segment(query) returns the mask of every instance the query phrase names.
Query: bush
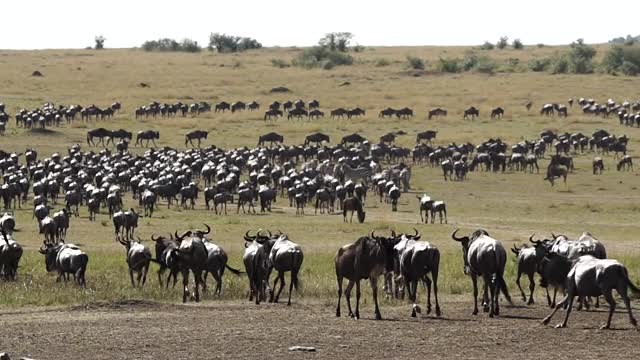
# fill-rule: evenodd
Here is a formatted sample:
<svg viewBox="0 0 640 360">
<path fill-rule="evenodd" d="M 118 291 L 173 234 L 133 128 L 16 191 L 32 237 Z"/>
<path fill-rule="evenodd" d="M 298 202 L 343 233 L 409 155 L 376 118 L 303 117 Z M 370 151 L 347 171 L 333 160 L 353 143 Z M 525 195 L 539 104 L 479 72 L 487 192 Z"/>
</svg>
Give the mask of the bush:
<svg viewBox="0 0 640 360">
<path fill-rule="evenodd" d="M 520 39 L 514 39 L 512 45 L 514 49 L 520 50 L 524 48 L 524 46 Z"/>
<path fill-rule="evenodd" d="M 219 53 L 226 53 L 239 52 L 252 49 L 259 49 L 263 45 L 256 40 L 248 37 L 229 36 L 231 35 L 215 33 L 211 33 L 210 36 L 208 49 L 213 51 L 214 47 Z"/>
<path fill-rule="evenodd" d="M 497 66 L 494 60 L 488 57 L 484 56 L 483 57 L 479 57 L 475 66 L 474 65 L 474 70 L 479 73 L 489 74 L 493 74 L 494 73 Z"/>
<path fill-rule="evenodd" d="M 359 45 L 357 45 L 353 47 L 352 48 L 354 52 L 358 53 L 362 52 L 367 49 L 363 46 L 358 44 Z"/>
<path fill-rule="evenodd" d="M 186 38 L 179 42 L 173 39 L 165 38 L 157 40 L 147 41 L 142 44 L 141 48 L 146 51 L 154 51 L 167 52 L 172 51 L 193 52 L 191 53 L 199 52 L 202 50 L 196 41 Z"/>
<path fill-rule="evenodd" d="M 545 44 L 541 43 L 539 43 L 536 45 L 538 48 L 542 48 L 545 47 Z"/>
<path fill-rule="evenodd" d="M 407 60 L 408 64 L 411 69 L 420 70 L 424 70 L 425 68 L 425 62 L 424 60 L 417 57 L 411 56 L 407 56 Z"/>
<path fill-rule="evenodd" d="M 477 65 L 478 61 L 478 56 L 471 52 L 468 52 L 463 59 L 461 63 L 461 66 L 464 71 L 469 71 L 471 70 Z"/>
<path fill-rule="evenodd" d="M 551 60 L 547 58 L 538 58 L 536 59 L 531 59 L 528 63 L 528 67 L 531 71 L 536 72 L 541 72 L 547 70 L 551 62 Z"/>
<path fill-rule="evenodd" d="M 313 68 L 320 67 L 324 69 L 331 69 L 336 66 L 349 65 L 353 65 L 353 57 L 345 53 L 338 51 L 333 51 L 326 47 L 318 46 L 306 49 L 301 53 L 298 56 L 292 63 L 293 65 L 306 68 Z"/>
<path fill-rule="evenodd" d="M 376 59 L 374 64 L 375 64 L 376 67 L 381 67 L 388 66 L 392 63 L 387 59 L 383 58 L 380 58 Z"/>
<path fill-rule="evenodd" d="M 557 56 L 552 62 L 551 70 L 552 74 L 564 74 L 568 72 L 569 70 L 569 62 L 566 56 Z"/>
<path fill-rule="evenodd" d="M 329 50 L 334 51 L 347 52 L 348 48 L 350 42 L 353 37 L 353 34 L 348 32 L 335 32 L 326 34 L 323 38 L 319 40 L 319 45 L 322 47 L 329 48 Z"/>
<path fill-rule="evenodd" d="M 508 45 L 508 37 L 506 36 L 504 36 L 499 39 L 500 40 L 496 43 L 496 47 L 501 50 L 506 48 Z"/>
<path fill-rule="evenodd" d="M 568 56 L 569 68 L 570 72 L 578 74 L 584 74 L 593 73 L 594 68 L 593 63 L 593 59 L 596 54 L 596 49 L 589 45 L 584 43 L 583 39 L 578 39 L 577 41 L 571 44 L 571 49 Z"/>
<path fill-rule="evenodd" d="M 484 41 L 486 42 L 482 45 L 480 47 L 481 50 L 492 50 L 494 49 L 494 45 L 491 43 L 487 41 Z"/>
<path fill-rule="evenodd" d="M 639 72 L 640 74 L 640 66 L 636 65 L 636 64 L 629 61 L 624 61 L 622 65 L 620 67 L 620 71 L 621 69 L 622 73 L 628 76 L 634 76 L 638 75 Z"/>
<path fill-rule="evenodd" d="M 286 68 L 290 66 L 290 64 L 286 61 L 282 59 L 271 59 L 271 62 L 274 67 L 281 68 Z"/>
<path fill-rule="evenodd" d="M 461 71 L 461 65 L 460 67 L 461 60 L 457 58 L 439 58 L 438 69 L 440 72 L 453 73 L 457 73 Z"/>
<path fill-rule="evenodd" d="M 103 36 L 101 35 L 95 37 L 95 48 L 96 50 L 100 50 L 104 49 L 104 43 L 106 40 L 107 39 Z"/>
</svg>

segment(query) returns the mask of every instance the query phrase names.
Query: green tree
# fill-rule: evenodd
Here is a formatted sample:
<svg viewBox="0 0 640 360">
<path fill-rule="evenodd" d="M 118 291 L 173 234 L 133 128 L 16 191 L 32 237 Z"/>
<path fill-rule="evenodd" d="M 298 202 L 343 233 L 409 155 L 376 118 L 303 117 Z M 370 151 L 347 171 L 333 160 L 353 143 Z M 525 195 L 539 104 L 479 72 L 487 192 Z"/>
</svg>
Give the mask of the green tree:
<svg viewBox="0 0 640 360">
<path fill-rule="evenodd" d="M 349 32 L 333 32 L 331 33 L 327 33 L 324 37 L 319 40 L 319 45 L 323 47 L 327 47 L 329 50 L 334 51 L 347 52 L 350 42 L 353 38 L 353 34 Z"/>
<path fill-rule="evenodd" d="M 506 36 L 502 36 L 504 37 L 500 37 L 500 38 L 496 45 L 497 48 L 503 50 L 501 49 L 505 49 L 508 45 L 508 37 Z"/>
<path fill-rule="evenodd" d="M 513 48 L 519 50 L 524 48 L 524 46 L 520 39 L 514 39 L 512 43 Z"/>
<path fill-rule="evenodd" d="M 103 36 L 101 35 L 95 37 L 95 49 L 98 50 L 104 49 L 104 43 L 106 40 L 107 39 Z"/>
</svg>

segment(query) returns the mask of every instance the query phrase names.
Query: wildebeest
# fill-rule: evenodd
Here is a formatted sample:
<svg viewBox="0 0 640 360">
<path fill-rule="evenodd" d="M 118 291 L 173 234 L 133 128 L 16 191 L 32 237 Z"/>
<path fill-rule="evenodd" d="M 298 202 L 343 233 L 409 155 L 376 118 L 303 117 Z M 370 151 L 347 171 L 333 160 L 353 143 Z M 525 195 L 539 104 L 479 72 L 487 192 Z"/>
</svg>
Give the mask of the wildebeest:
<svg viewBox="0 0 640 360">
<path fill-rule="evenodd" d="M 420 212 L 421 219 L 425 224 L 428 223 L 429 212 L 431 216 L 431 222 L 433 225 L 435 218 L 435 214 L 438 213 L 440 222 L 442 225 L 444 214 L 444 220 L 445 224 L 448 223 L 446 205 L 444 201 L 436 201 L 426 194 L 421 195 L 423 196 L 417 196 L 420 202 L 419 208 Z"/>
<path fill-rule="evenodd" d="M 227 110 L 229 110 L 231 106 L 230 104 L 224 101 L 223 101 L 216 104 L 215 105 L 214 112 L 220 112 L 218 111 L 224 112 Z"/>
<path fill-rule="evenodd" d="M 627 155 L 625 155 L 617 164 L 617 169 L 618 171 L 625 170 L 629 170 L 633 171 L 633 162 L 631 156 Z"/>
<path fill-rule="evenodd" d="M 275 143 L 283 143 L 284 139 L 285 138 L 281 135 L 274 132 L 272 132 L 259 136 L 259 138 L 257 146 L 261 146 L 265 144 L 267 142 L 271 143 L 272 146 L 274 142 Z"/>
<path fill-rule="evenodd" d="M 438 131 L 430 130 L 426 130 L 428 131 L 421 132 L 417 134 L 416 142 L 418 143 L 422 140 L 426 140 L 427 142 L 431 143 L 431 140 L 436 138 L 437 132 Z"/>
<path fill-rule="evenodd" d="M 397 207 L 399 199 L 401 195 L 401 191 L 395 184 L 389 189 L 388 194 L 388 198 L 390 199 L 392 206 L 392 211 L 395 212 L 397 211 Z"/>
<path fill-rule="evenodd" d="M 245 250 L 243 256 L 243 262 L 245 266 L 245 270 L 248 276 L 250 285 L 250 302 L 255 295 L 255 303 L 259 305 L 261 301 L 266 301 L 266 288 L 268 285 L 268 264 L 267 264 L 269 253 L 268 255 L 263 245 L 270 237 L 262 235 L 260 229 L 255 236 L 250 236 L 248 230 L 244 236 L 245 246 Z"/>
<path fill-rule="evenodd" d="M 477 277 L 482 276 L 484 281 L 483 302 L 484 311 L 489 312 L 489 316 L 499 315 L 499 293 L 502 292 L 509 303 L 512 303 L 504 277 L 504 272 L 506 261 L 506 251 L 500 242 L 490 237 L 488 233 L 482 229 L 474 231 L 470 236 L 456 237 L 457 229 L 451 235 L 452 239 L 461 243 L 463 252 L 464 269 L 464 273 L 471 276 L 473 287 L 474 304 L 473 315 L 478 314 L 477 300 L 478 292 Z"/>
<path fill-rule="evenodd" d="M 315 143 L 316 145 L 320 145 L 323 141 L 328 143 L 330 142 L 330 138 L 329 136 L 322 133 L 316 132 L 318 133 L 313 133 L 308 135 L 305 137 L 304 146 L 306 146 L 310 144 L 311 143 Z"/>
<path fill-rule="evenodd" d="M 209 241 L 203 237 L 203 241 L 208 253 L 206 269 L 204 273 L 204 277 L 205 289 L 206 287 L 207 276 L 210 272 L 216 282 L 216 287 L 213 293 L 219 296 L 223 295 L 222 278 L 226 269 L 229 269 L 233 274 L 238 275 L 243 274 L 238 270 L 233 268 L 228 265 L 228 257 L 225 251 L 219 246 Z M 209 225 L 205 225 L 209 230 Z"/>
<path fill-rule="evenodd" d="M 23 248 L 13 239 L 10 236 L 0 224 L 0 232 L 2 236 L 2 243 L 0 243 L 0 276 L 6 280 L 16 280 L 17 272 L 21 258 L 23 254 Z"/>
<path fill-rule="evenodd" d="M 125 246 L 127 253 L 126 260 L 129 270 L 130 278 L 132 287 L 136 287 L 134 280 L 133 274 L 137 272 L 137 283 L 138 287 L 144 286 L 152 256 L 149 248 L 142 244 L 141 238 L 133 241 L 119 237 L 118 240 L 121 244 Z"/>
<path fill-rule="evenodd" d="M 188 142 L 191 146 L 195 146 L 194 145 L 192 141 L 195 139 L 198 143 L 198 147 L 200 147 L 201 143 L 201 139 L 207 139 L 208 133 L 207 131 L 201 130 L 196 130 L 186 133 L 185 135 L 185 145 L 186 147 Z"/>
<path fill-rule="evenodd" d="M 95 146 L 97 144 L 92 139 L 96 138 L 100 139 L 100 143 L 105 146 L 104 139 L 106 138 L 110 138 L 112 134 L 112 132 L 111 131 L 104 128 L 97 128 L 99 129 L 94 129 L 87 132 L 87 144 L 91 146 Z"/>
<path fill-rule="evenodd" d="M 145 148 L 146 146 L 147 148 L 150 140 L 151 140 L 156 148 L 157 146 L 156 142 L 155 144 L 155 139 L 159 139 L 159 133 L 158 131 L 150 130 L 144 130 L 146 131 L 141 131 L 137 133 L 136 141 L 135 146 L 139 145 L 142 146 L 142 140 L 146 140 Z"/>
<path fill-rule="evenodd" d="M 162 276 L 167 269 L 169 269 L 169 274 L 166 280 L 165 288 L 168 288 L 170 278 L 173 277 L 173 285 L 175 286 L 177 280 L 177 276 L 180 271 L 180 265 L 176 259 L 174 252 L 176 252 L 178 248 L 178 244 L 170 234 L 170 239 L 162 236 L 156 237 L 153 234 L 150 239 L 155 242 L 155 249 L 156 259 L 153 261 L 158 263 L 160 267 L 157 274 L 159 283 L 162 288 L 163 285 Z"/>
<path fill-rule="evenodd" d="M 283 112 L 281 110 L 275 109 L 270 109 L 266 111 L 265 110 L 264 119 L 265 120 L 270 119 L 274 116 L 277 120 L 277 117 L 281 117 L 283 116 Z"/>
<path fill-rule="evenodd" d="M 612 317 L 616 307 L 616 302 L 612 295 L 612 290 L 615 289 L 625 304 L 631 324 L 638 330 L 637 322 L 632 313 L 627 289 L 631 289 L 635 294 L 640 294 L 640 290 L 633 283 L 630 279 L 626 267 L 618 261 L 609 259 L 598 259 L 590 255 L 585 255 L 572 260 L 561 255 L 553 253 L 547 253 L 540 266 L 542 278 L 541 285 L 545 286 L 547 281 L 545 275 L 552 271 L 556 275 L 565 279 L 566 285 L 566 296 L 557 304 L 552 313 L 543 319 L 543 324 L 548 324 L 557 310 L 566 305 L 566 315 L 564 321 L 555 327 L 560 328 L 566 327 L 575 296 L 583 297 L 603 295 L 610 306 L 607 322 L 599 329 L 610 329 Z"/>
<path fill-rule="evenodd" d="M 15 222 L 14 214 L 13 213 L 5 212 L 0 217 L 0 226 L 3 230 L 4 231 L 10 235 L 14 232 L 16 223 Z"/>
<path fill-rule="evenodd" d="M 339 249 L 335 258 L 335 265 L 338 288 L 338 302 L 336 310 L 336 316 L 340 317 L 341 313 L 340 308 L 341 303 L 343 279 L 345 278 L 349 281 L 344 293 L 347 303 L 350 317 L 360 318 L 359 309 L 359 305 L 361 293 L 360 288 L 360 281 L 363 279 L 369 279 L 372 291 L 375 308 L 375 320 L 381 320 L 382 318 L 378 305 L 377 290 L 377 285 L 378 277 L 384 273 L 393 269 L 393 247 L 398 241 L 393 238 L 389 239 L 384 237 L 378 237 L 372 232 L 370 236 L 361 237 L 356 242 L 344 246 Z M 350 294 L 355 283 L 356 289 L 356 305 L 355 312 L 352 311 L 350 299 Z"/>
<path fill-rule="evenodd" d="M 491 110 L 491 114 L 490 117 L 493 118 L 501 118 L 504 114 L 504 109 L 500 107 L 498 107 Z"/>
<path fill-rule="evenodd" d="M 592 162 L 593 172 L 594 175 L 598 174 L 602 174 L 602 173 L 604 169 L 603 159 L 600 157 L 595 157 Z"/>
<path fill-rule="evenodd" d="M 341 144 L 345 145 L 346 144 L 358 144 L 363 143 L 367 139 L 362 136 L 356 133 L 353 133 L 353 134 L 345 136 L 342 139 Z"/>
<path fill-rule="evenodd" d="M 516 283 L 521 293 L 523 302 L 527 301 L 527 305 L 534 304 L 533 294 L 535 289 L 535 283 L 534 276 L 537 270 L 538 264 L 544 255 L 542 249 L 534 247 L 528 247 L 524 246 L 519 248 L 514 245 L 511 251 L 517 256 L 517 272 Z M 529 287 L 530 293 L 528 301 L 521 286 L 520 281 L 522 274 L 526 274 L 529 280 Z"/>
<path fill-rule="evenodd" d="M 56 271 L 58 273 L 57 282 L 63 279 L 67 280 L 67 274 L 72 274 L 75 280 L 79 286 L 86 287 L 85 275 L 88 263 L 88 255 L 82 251 L 76 245 L 63 243 L 57 244 L 50 242 L 44 241 L 42 246 L 38 251 L 45 256 L 45 267 L 48 272 Z"/>
<path fill-rule="evenodd" d="M 441 116 L 447 116 L 447 110 L 442 108 L 438 108 L 440 107 L 432 109 L 428 112 L 428 118 L 429 120 L 435 117 L 437 118 Z"/>
<path fill-rule="evenodd" d="M 558 178 L 562 177 L 565 185 L 566 186 L 567 173 L 567 169 L 561 166 L 556 165 L 552 164 L 549 164 L 546 177 L 542 180 L 549 181 L 551 184 L 551 186 L 554 186 L 554 181 L 557 177 Z"/>
<path fill-rule="evenodd" d="M 343 209 L 343 218 L 344 222 L 347 222 L 347 214 L 349 210 L 351 212 L 351 216 L 349 222 L 352 222 L 354 212 L 357 212 L 358 219 L 359 223 L 363 223 L 366 217 L 366 213 L 363 208 L 362 203 L 357 197 L 351 197 L 344 200 L 342 205 Z"/>
<path fill-rule="evenodd" d="M 278 302 L 281 293 L 285 285 L 285 280 L 284 276 L 286 272 L 291 272 L 291 279 L 289 289 L 289 293 L 287 305 L 291 305 L 291 297 L 294 286 L 297 291 L 299 287 L 298 275 L 304 258 L 302 248 L 297 244 L 291 241 L 286 234 L 281 234 L 275 239 L 271 238 L 265 245 L 269 251 L 268 260 L 268 269 L 267 282 L 272 269 L 276 270 L 278 274 L 273 284 L 273 290 L 270 297 L 269 302 Z M 280 287 L 276 294 L 275 289 L 279 281 Z"/>
<path fill-rule="evenodd" d="M 471 120 L 472 120 L 477 117 L 479 117 L 479 110 L 477 109 L 473 106 L 472 106 L 469 108 L 464 110 L 463 117 L 465 120 L 471 118 Z"/>
<path fill-rule="evenodd" d="M 189 272 L 193 273 L 194 277 L 194 290 L 193 297 L 196 302 L 200 302 L 200 287 L 204 287 L 203 273 L 206 269 L 208 254 L 202 238 L 204 234 L 203 232 L 197 232 L 187 231 L 181 235 L 175 234 L 176 240 L 179 244 L 178 249 L 173 253 L 174 259 L 178 261 L 183 278 L 183 295 L 182 302 L 186 303 L 189 293 Z"/>
</svg>

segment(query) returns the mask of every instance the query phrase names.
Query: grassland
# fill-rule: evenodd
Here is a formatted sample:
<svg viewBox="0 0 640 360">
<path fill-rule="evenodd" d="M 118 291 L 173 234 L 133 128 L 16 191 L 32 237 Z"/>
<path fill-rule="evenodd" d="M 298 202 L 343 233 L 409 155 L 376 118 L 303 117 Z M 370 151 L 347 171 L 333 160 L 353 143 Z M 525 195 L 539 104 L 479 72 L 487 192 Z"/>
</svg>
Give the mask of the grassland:
<svg viewBox="0 0 640 360">
<path fill-rule="evenodd" d="M 301 144 L 306 134 L 320 130 L 332 136 L 334 142 L 347 133 L 359 132 L 372 140 L 389 131 L 403 130 L 410 134 L 399 138 L 399 145 L 413 146 L 416 131 L 438 129 L 436 144 L 479 142 L 498 136 L 508 143 L 537 138 L 541 129 L 589 133 L 601 128 L 630 137 L 630 154 L 635 157 L 640 146 L 640 129 L 621 127 L 614 118 L 606 119 L 583 116 L 575 106 L 567 119 L 543 118 L 535 110 L 544 102 L 566 102 L 567 98 L 585 96 L 604 101 L 608 98 L 636 100 L 640 79 L 605 75 L 552 75 L 544 73 L 520 73 L 489 75 L 468 73 L 451 75 L 407 72 L 405 61 L 407 54 L 434 61 L 441 57 L 460 57 L 470 49 L 458 47 L 424 47 L 416 48 L 369 48 L 355 55 L 356 65 L 327 71 L 272 67 L 271 59 L 291 60 L 301 49 L 266 49 L 239 54 L 210 54 L 147 53 L 137 50 L 104 50 L 0 51 L 0 99 L 12 114 L 19 108 L 40 106 L 44 102 L 106 105 L 121 100 L 124 109 L 113 120 L 87 124 L 81 122 L 44 132 L 29 132 L 10 124 L 6 136 L 0 138 L 2 150 L 21 152 L 27 147 L 36 147 L 42 156 L 65 151 L 73 143 L 84 143 L 86 131 L 94 127 L 123 128 L 131 130 L 154 129 L 161 131 L 159 146 L 183 147 L 185 132 L 199 128 L 213 132 L 206 143 L 224 147 L 255 146 L 257 135 L 275 130 L 285 136 L 285 144 Z M 305 298 L 331 302 L 335 291 L 332 259 L 337 248 L 374 229 L 381 231 L 408 231 L 414 226 L 443 252 L 440 291 L 447 296 L 469 293 L 470 283 L 463 274 L 459 246 L 448 236 L 455 227 L 467 232 L 482 226 L 508 246 L 525 241 L 533 233 L 543 236 L 552 231 L 575 236 L 587 230 L 607 244 L 610 255 L 627 263 L 633 279 L 640 280 L 640 253 L 637 246 L 640 210 L 639 179 L 636 172 L 616 172 L 612 156 L 605 156 L 605 173 L 601 176 L 590 175 L 592 154 L 576 155 L 576 172 L 569 175 L 569 187 L 550 187 L 541 174 L 505 173 L 471 173 L 466 182 L 445 182 L 438 167 L 414 166 L 411 193 L 403 195 L 398 213 L 392 213 L 389 205 L 367 199 L 367 224 L 344 224 L 340 216 L 314 215 L 310 209 L 303 218 L 279 199 L 272 214 L 217 216 L 205 210 L 201 201 L 194 212 L 161 206 L 155 217 L 142 219 L 138 232 L 142 237 L 200 226 L 205 222 L 213 226 L 213 239 L 229 252 L 231 266 L 241 267 L 242 235 L 247 229 L 282 229 L 303 246 L 306 254 L 302 275 Z M 168 292 L 158 289 L 154 266 L 147 287 L 138 291 L 130 288 L 122 247 L 113 241 L 113 228 L 106 214 L 100 215 L 97 222 L 88 222 L 86 209 L 81 209 L 81 219 L 73 219 L 68 240 L 81 245 L 90 255 L 87 290 L 56 284 L 52 275 L 45 274 L 43 261 L 37 251 L 41 240 L 29 206 L 17 211 L 17 240 L 27 247 L 17 283 L 0 283 L 0 304 L 11 306 L 82 303 L 95 300 L 142 298 L 169 301 L 179 300 L 179 289 Z M 263 122 L 261 112 L 232 114 L 208 113 L 196 118 L 133 119 L 133 109 L 150 101 L 175 102 L 256 100 L 264 105 L 272 100 L 319 99 L 323 111 L 340 106 L 359 106 L 368 110 L 364 119 Z M 416 196 L 424 191 L 448 203 L 449 225 L 420 225 Z M 490 52 L 491 56 L 502 59 L 517 58 L 522 62 L 563 49 L 545 47 Z M 411 120 L 379 119 L 376 112 L 386 107 L 412 107 L 418 114 Z M 226 298 L 242 298 L 246 291 L 246 279 L 225 276 Z M 481 119 L 473 122 L 462 121 L 462 109 L 472 104 L 481 109 Z M 450 117 L 427 121 L 425 112 L 436 105 L 448 108 Z M 502 105 L 507 113 L 502 120 L 488 120 L 489 108 Z M 509 260 L 507 282 L 514 293 L 514 262 Z M 269 94 L 269 88 L 284 85 L 293 91 L 289 94 Z M 383 57 L 391 65 L 379 67 L 374 64 Z M 34 69 L 43 72 L 44 78 L 30 77 Z M 531 99 L 534 109 L 528 113 L 523 105 Z M 149 83 L 151 88 L 139 88 L 139 82 Z M 347 80 L 352 85 L 338 87 Z"/>
</svg>

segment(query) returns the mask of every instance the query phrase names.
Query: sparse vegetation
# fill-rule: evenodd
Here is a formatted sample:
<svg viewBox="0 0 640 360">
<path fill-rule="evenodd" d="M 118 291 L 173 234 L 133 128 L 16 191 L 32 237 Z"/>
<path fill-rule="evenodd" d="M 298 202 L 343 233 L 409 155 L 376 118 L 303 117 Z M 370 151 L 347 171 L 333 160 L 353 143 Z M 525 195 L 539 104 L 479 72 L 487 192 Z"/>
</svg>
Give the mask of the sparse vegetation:
<svg viewBox="0 0 640 360">
<path fill-rule="evenodd" d="M 392 63 L 387 59 L 383 58 L 377 58 L 374 63 L 376 67 L 383 67 L 388 66 Z"/>
<path fill-rule="evenodd" d="M 354 60 L 352 56 L 346 53 L 335 50 L 331 50 L 327 47 L 321 46 L 315 46 L 304 50 L 292 62 L 293 65 L 309 69 L 314 68 L 322 68 L 328 70 L 336 66 L 352 65 Z"/>
<path fill-rule="evenodd" d="M 247 37 L 231 36 L 231 35 L 216 33 L 212 33 L 210 36 L 208 49 L 212 51 L 215 50 L 220 53 L 231 53 L 254 49 L 258 49 L 262 48 L 262 44 L 255 39 Z"/>
<path fill-rule="evenodd" d="M 524 48 L 524 46 L 520 39 L 514 39 L 512 43 L 512 47 L 515 49 L 520 50 Z"/>
<path fill-rule="evenodd" d="M 440 57 L 438 63 L 438 70 L 442 72 L 451 73 L 457 73 L 461 71 L 461 64 L 462 60 L 458 58 L 444 58 Z"/>
<path fill-rule="evenodd" d="M 290 66 L 290 64 L 289 62 L 282 59 L 272 59 L 271 62 L 274 67 L 281 68 L 286 68 Z"/>
<path fill-rule="evenodd" d="M 146 51 L 152 51 L 167 52 L 171 51 L 180 52 L 200 52 L 202 49 L 196 41 L 186 38 L 179 42 L 173 39 L 164 38 L 156 40 L 146 41 L 142 44 L 141 48 Z"/>
<path fill-rule="evenodd" d="M 483 50 L 493 50 L 495 48 L 494 44 L 491 43 L 487 41 L 485 41 L 485 43 L 480 46 L 480 49 Z"/>
<path fill-rule="evenodd" d="M 528 63 L 528 67 L 530 71 L 537 72 L 542 72 L 548 70 L 549 67 L 552 61 L 548 58 L 534 58 L 536 59 L 531 59 Z"/>
<path fill-rule="evenodd" d="M 96 36 L 94 40 L 95 40 L 95 49 L 98 50 L 104 49 L 104 44 L 106 40 L 106 39 L 104 36 L 100 35 L 101 36 Z"/>
<path fill-rule="evenodd" d="M 496 47 L 501 50 L 506 48 L 507 46 L 508 48 L 508 37 L 506 36 L 502 36 L 496 44 Z"/>
<path fill-rule="evenodd" d="M 422 59 L 418 57 L 408 55 L 407 58 L 406 56 L 408 66 L 410 69 L 419 70 L 424 70 L 426 66 L 425 65 L 425 61 Z"/>
</svg>

